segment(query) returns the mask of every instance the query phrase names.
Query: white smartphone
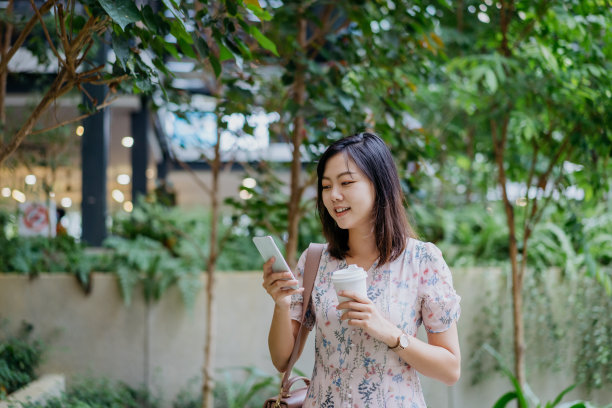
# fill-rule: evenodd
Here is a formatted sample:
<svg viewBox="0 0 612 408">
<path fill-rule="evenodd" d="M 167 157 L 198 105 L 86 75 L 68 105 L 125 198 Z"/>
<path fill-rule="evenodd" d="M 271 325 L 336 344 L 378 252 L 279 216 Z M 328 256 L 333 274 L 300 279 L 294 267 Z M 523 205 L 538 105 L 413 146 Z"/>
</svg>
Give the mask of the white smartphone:
<svg viewBox="0 0 612 408">
<path fill-rule="evenodd" d="M 254 243 L 264 260 L 264 261 L 268 261 L 271 257 L 275 257 L 275 261 L 272 266 L 272 270 L 276 272 L 288 271 L 291 272 L 291 270 L 288 265 L 279 249 L 271 236 L 264 236 L 262 237 L 253 237 L 252 239 Z M 296 285 L 297 286 L 292 287 L 293 289 L 297 289 L 300 287 Z M 295 279 L 292 273 L 292 278 L 288 279 L 289 280 Z"/>
</svg>

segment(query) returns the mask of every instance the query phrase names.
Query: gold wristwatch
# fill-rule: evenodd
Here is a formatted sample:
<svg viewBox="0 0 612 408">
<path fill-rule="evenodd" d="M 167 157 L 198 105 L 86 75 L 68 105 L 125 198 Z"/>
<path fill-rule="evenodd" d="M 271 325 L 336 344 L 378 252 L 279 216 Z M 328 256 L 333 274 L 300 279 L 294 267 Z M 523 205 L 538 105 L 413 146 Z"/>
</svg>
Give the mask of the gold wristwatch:
<svg viewBox="0 0 612 408">
<path fill-rule="evenodd" d="M 402 332 L 402 334 L 398 337 L 396 346 L 392 347 L 388 347 L 393 351 L 398 351 L 403 350 L 409 346 L 410 344 L 410 339 L 407 333 Z"/>
</svg>

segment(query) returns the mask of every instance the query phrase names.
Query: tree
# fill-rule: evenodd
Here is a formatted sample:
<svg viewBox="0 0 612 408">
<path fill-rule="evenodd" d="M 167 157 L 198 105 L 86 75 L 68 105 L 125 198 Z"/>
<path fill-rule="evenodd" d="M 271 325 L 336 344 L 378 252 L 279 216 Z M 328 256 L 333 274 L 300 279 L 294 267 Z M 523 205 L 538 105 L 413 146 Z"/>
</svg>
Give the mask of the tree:
<svg viewBox="0 0 612 408">
<path fill-rule="evenodd" d="M 286 191 L 278 192 L 281 182 L 266 171 L 279 164 L 268 163 L 262 167 L 266 172 L 257 188 L 248 191 L 255 196 L 246 202 L 234 202 L 241 212 L 251 216 L 254 227 L 281 235 L 286 244 L 286 257 L 290 266 L 295 266 L 300 233 L 300 219 L 315 212 L 311 192 L 316 180 L 313 165 L 323 146 L 340 137 L 373 128 L 389 143 L 401 149 L 404 155 L 414 159 L 422 153 L 423 136 L 406 125 L 411 107 L 405 103 L 415 88 L 416 78 L 428 72 L 423 63 L 426 55 L 437 52 L 440 40 L 432 31 L 432 16 L 422 12 L 410 2 L 346 1 L 332 2 L 312 2 L 286 1 L 279 7 L 266 7 L 272 19 L 264 24 L 262 32 L 277 45 L 278 56 L 269 53 L 257 59 L 257 87 L 260 104 L 268 112 L 278 112 L 279 120 L 271 126 L 271 140 L 286 142 L 291 146 L 290 179 Z"/>
<path fill-rule="evenodd" d="M 220 2 L 201 0 L 186 3 L 187 7 L 177 0 L 164 0 L 158 10 L 147 4 L 138 6 L 135 0 L 48 0 L 43 3 L 30 0 L 29 4 L 9 0 L 6 8 L 0 12 L 0 123 L 3 131 L 0 140 L 0 165 L 32 133 L 44 113 L 61 97 L 77 90 L 85 94 L 91 101 L 93 107 L 76 118 L 36 131 L 41 132 L 80 120 L 110 104 L 119 91 L 130 93 L 150 93 L 164 89 L 164 79 L 173 76 L 165 64 L 168 56 L 176 58 L 201 56 L 209 61 L 218 76 L 220 72 L 219 50 L 210 48 L 202 36 L 211 34 L 211 43 L 223 49 L 222 41 L 241 40 L 230 30 L 218 28 L 235 20 L 238 7 L 244 4 L 242 0 L 231 0 L 224 2 L 230 11 L 225 20 L 208 19 L 206 15 L 209 8 L 214 9 Z M 5 105 L 7 80 L 12 75 L 9 66 L 19 52 L 29 54 L 39 65 L 56 67 L 37 104 L 26 116 L 25 120 L 13 129 L 7 125 Z M 86 84 L 107 84 L 111 91 L 105 100 L 95 100 L 82 88 Z M 96 61 L 97 50 L 108 42 L 116 58 L 113 62 L 104 60 L 101 64 Z M 198 12 L 196 19 L 206 32 L 195 31 L 189 27 L 193 19 L 184 10 L 195 8 Z M 242 18 L 241 22 L 248 30 L 250 21 Z"/>
<path fill-rule="evenodd" d="M 587 0 L 570 2 L 547 0 L 533 2 L 509 0 L 495 3 L 459 2 L 454 8 L 438 7 L 437 14 L 441 22 L 441 32 L 445 45 L 445 58 L 438 61 L 439 67 L 429 86 L 438 110 L 449 116 L 442 127 L 439 123 L 428 123 L 429 130 L 436 128 L 447 135 L 445 146 L 467 149 L 471 158 L 476 152 L 495 165 L 495 187 L 503 204 L 508 228 L 508 252 L 512 274 L 515 374 L 521 384 L 526 383 L 523 308 L 523 284 L 526 273 L 530 273 L 527 263 L 530 238 L 546 207 L 568 194 L 576 185 L 584 189 L 586 196 L 596 195 L 607 189 L 612 141 L 609 128 L 612 106 L 609 90 L 612 83 L 609 74 L 612 51 L 610 45 L 611 35 L 607 29 L 612 22 L 612 12 L 600 2 Z M 611 277 L 599 274 L 597 278 L 609 284 Z"/>
<path fill-rule="evenodd" d="M 196 60 L 205 79 L 211 82 L 210 88 L 214 96 L 222 98 L 222 62 L 239 58 L 250 57 L 249 45 L 260 44 L 274 52 L 274 46 L 253 24 L 257 17 L 267 18 L 257 1 L 227 0 L 222 2 L 202 0 L 190 1 L 165 0 L 158 11 L 148 4 L 139 5 L 133 0 L 49 0 L 40 6 L 31 0 L 29 8 L 15 8 L 14 0 L 10 0 L 0 19 L 3 24 L 3 36 L 0 42 L 0 123 L 4 129 L 0 141 L 0 164 L 13 153 L 32 132 L 42 133 L 81 119 L 109 105 L 113 100 L 96 101 L 82 88 L 86 84 L 107 84 L 112 91 L 109 95 L 121 92 L 150 94 L 160 91 L 165 93 L 165 103 L 172 99 L 176 104 L 189 98 L 183 90 L 172 89 L 167 83 L 174 75 L 165 64 L 168 58 L 188 58 Z M 39 63 L 47 63 L 51 60 L 58 68 L 37 106 L 31 111 L 23 124 L 13 131 L 6 127 L 5 102 L 9 63 L 19 50 L 27 49 Z M 207 333 L 204 347 L 205 363 L 203 370 L 203 407 L 212 407 L 214 312 L 214 276 L 215 266 L 224 238 L 218 239 L 219 209 L 218 186 L 221 167 L 220 156 L 220 128 L 212 159 L 213 183 L 207 191 L 211 196 L 211 214 L 210 251 L 205 260 L 207 268 L 207 308 L 206 323 Z M 33 130 L 43 115 L 59 97 L 78 89 L 90 98 L 93 108 L 80 116 L 45 129 Z M 109 40 L 116 59 L 98 65 L 95 61 L 96 50 Z M 54 53 L 50 58 L 46 52 L 48 46 Z M 13 42 L 13 32 L 19 33 Z"/>
</svg>

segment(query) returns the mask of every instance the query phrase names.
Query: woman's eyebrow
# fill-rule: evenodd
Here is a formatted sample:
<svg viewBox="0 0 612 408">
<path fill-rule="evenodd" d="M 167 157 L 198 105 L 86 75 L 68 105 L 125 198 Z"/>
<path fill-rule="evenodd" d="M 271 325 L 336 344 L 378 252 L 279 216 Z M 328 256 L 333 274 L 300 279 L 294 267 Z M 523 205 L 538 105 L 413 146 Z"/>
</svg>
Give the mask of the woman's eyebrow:
<svg viewBox="0 0 612 408">
<path fill-rule="evenodd" d="M 352 176 L 353 175 L 357 173 L 348 170 L 346 171 L 341 173 L 336 176 L 336 178 L 339 178 L 346 175 Z M 322 179 L 325 179 L 330 180 L 331 178 L 326 176 L 322 176 Z"/>
</svg>

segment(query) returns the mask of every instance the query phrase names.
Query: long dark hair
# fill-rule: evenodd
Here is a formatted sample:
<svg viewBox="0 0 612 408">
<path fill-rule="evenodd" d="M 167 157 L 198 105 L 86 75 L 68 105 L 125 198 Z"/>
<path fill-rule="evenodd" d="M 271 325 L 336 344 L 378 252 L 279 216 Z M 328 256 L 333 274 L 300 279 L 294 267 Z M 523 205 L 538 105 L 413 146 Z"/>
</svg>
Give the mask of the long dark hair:
<svg viewBox="0 0 612 408">
<path fill-rule="evenodd" d="M 373 184 L 375 193 L 375 199 L 373 211 L 374 227 L 376 243 L 379 253 L 379 265 L 397 259 L 405 249 L 407 237 L 415 237 L 413 230 L 407 219 L 404 207 L 404 197 L 402 193 L 398 174 L 390 151 L 381 138 L 373 133 L 364 132 L 338 140 L 328 147 L 319 160 L 317 168 L 318 181 L 317 186 L 317 209 L 322 224 L 324 236 L 328 242 L 328 250 L 332 256 L 339 259 L 344 258 L 349 249 L 348 244 L 348 230 L 339 228 L 335 221 L 328 212 L 323 202 L 322 195 L 322 179 L 327 161 L 332 157 L 340 153 L 347 155 Z"/>
</svg>

